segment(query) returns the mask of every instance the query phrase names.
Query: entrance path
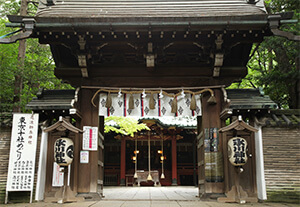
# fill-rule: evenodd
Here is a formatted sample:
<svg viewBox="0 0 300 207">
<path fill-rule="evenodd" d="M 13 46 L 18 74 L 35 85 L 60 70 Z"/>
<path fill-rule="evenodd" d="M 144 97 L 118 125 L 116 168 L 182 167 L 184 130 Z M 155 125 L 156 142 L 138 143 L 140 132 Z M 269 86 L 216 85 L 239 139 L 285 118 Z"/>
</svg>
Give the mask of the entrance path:
<svg viewBox="0 0 300 207">
<path fill-rule="evenodd" d="M 172 187 L 105 187 L 104 192 L 105 198 L 99 201 L 87 201 L 75 203 L 60 204 L 54 203 L 50 203 L 40 202 L 29 204 L 27 203 L 2 205 L 5 207 L 50 207 L 54 206 L 73 207 L 239 207 L 300 207 L 299 204 L 271 203 L 263 202 L 265 203 L 254 203 L 238 204 L 234 203 L 230 204 L 219 203 L 214 200 L 208 201 L 201 201 L 196 197 L 199 190 L 195 187 L 186 187 L 182 186 L 178 187 Z"/>
<path fill-rule="evenodd" d="M 171 187 L 104 187 L 103 193 L 105 197 L 104 200 L 146 200 L 157 201 L 155 200 L 164 201 L 195 201 L 199 200 L 197 196 L 198 194 L 198 188 L 190 186 L 182 186 L 178 187 L 173 186 Z"/>
</svg>

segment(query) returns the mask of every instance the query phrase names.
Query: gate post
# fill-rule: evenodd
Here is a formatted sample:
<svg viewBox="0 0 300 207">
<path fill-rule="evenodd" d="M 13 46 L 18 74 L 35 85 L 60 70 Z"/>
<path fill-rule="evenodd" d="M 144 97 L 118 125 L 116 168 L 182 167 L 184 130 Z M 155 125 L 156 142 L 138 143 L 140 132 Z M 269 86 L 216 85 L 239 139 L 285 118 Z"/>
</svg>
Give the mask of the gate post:
<svg viewBox="0 0 300 207">
<path fill-rule="evenodd" d="M 177 186 L 178 185 L 177 180 L 178 180 L 177 177 L 177 148 L 176 137 L 177 136 L 173 135 L 172 140 L 172 184 L 173 186 Z"/>
<path fill-rule="evenodd" d="M 125 182 L 126 166 L 126 142 L 125 138 L 122 138 L 121 141 L 121 155 L 120 162 L 121 160 L 120 173 L 120 184 L 121 186 L 125 186 L 126 183 Z"/>
<path fill-rule="evenodd" d="M 210 94 L 203 94 L 201 101 L 202 101 L 202 139 L 201 139 L 204 150 L 204 159 L 201 167 L 204 168 L 204 178 L 202 181 L 205 187 L 203 194 L 224 193 L 224 187 L 223 176 L 224 172 L 223 165 L 222 141 L 219 137 L 219 133 L 218 131 L 221 127 L 221 121 L 220 116 L 222 105 L 222 100 L 223 95 L 221 89 L 214 89 L 214 95 L 216 99 L 216 103 L 209 102 Z M 198 170 L 201 171 L 201 169 Z"/>
</svg>

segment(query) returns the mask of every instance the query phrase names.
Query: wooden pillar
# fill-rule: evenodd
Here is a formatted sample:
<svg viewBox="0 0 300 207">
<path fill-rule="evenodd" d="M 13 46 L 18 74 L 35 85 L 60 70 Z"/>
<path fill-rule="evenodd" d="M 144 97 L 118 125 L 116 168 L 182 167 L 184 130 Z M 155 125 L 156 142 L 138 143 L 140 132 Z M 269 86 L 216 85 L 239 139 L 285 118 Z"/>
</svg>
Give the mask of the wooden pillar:
<svg viewBox="0 0 300 207">
<path fill-rule="evenodd" d="M 173 135 L 172 142 L 172 185 L 176 185 L 178 184 L 177 181 L 177 148 L 176 137 L 177 136 Z"/>
<path fill-rule="evenodd" d="M 192 148 L 193 152 L 193 182 L 195 187 L 197 187 L 197 180 L 196 173 L 197 175 L 196 170 L 196 154 L 197 142 L 194 136 L 193 147 L 192 145 L 193 150 Z"/>
<path fill-rule="evenodd" d="M 224 193 L 224 181 L 223 183 L 224 175 L 223 162 L 222 145 L 222 141 L 218 131 L 221 127 L 221 121 L 220 116 L 222 104 L 221 101 L 223 96 L 221 89 L 214 89 L 214 95 L 216 99 L 216 103 L 209 103 L 210 94 L 208 93 L 203 94 L 202 99 L 202 128 L 205 142 L 209 143 L 210 146 L 207 148 L 205 148 L 204 157 L 205 166 L 210 166 L 210 169 L 205 169 L 205 193 Z"/>
<path fill-rule="evenodd" d="M 120 169 L 121 173 L 120 171 L 120 185 L 125 186 L 125 182 L 126 166 L 126 141 L 123 137 L 123 139 L 121 139 L 121 156 L 120 160 L 121 164 Z"/>
<path fill-rule="evenodd" d="M 96 151 L 89 151 L 89 163 L 79 163 L 79 167 L 78 168 L 79 172 L 78 181 L 78 193 L 97 193 L 98 171 L 98 150 Z M 80 103 L 80 109 L 83 116 L 82 115 L 81 125 L 81 129 L 85 126 L 98 127 L 99 125 L 98 121 L 99 123 L 98 116 L 99 118 L 98 109 L 98 103 L 96 108 L 91 103 L 90 101 L 95 93 L 91 90 L 87 89 L 81 89 L 80 92 L 81 92 Z M 82 144 L 82 135 L 80 141 Z M 80 151 L 82 149 L 82 145 L 81 147 Z M 94 102 L 97 103 L 97 101 Z"/>
</svg>

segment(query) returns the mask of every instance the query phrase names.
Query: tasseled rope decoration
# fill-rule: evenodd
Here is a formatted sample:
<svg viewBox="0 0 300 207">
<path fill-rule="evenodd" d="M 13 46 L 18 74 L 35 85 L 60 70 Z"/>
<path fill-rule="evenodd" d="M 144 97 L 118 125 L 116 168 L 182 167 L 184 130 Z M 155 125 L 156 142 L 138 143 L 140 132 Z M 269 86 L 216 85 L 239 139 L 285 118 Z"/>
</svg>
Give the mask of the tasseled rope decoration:
<svg viewBox="0 0 300 207">
<path fill-rule="evenodd" d="M 171 107 L 171 113 L 176 113 L 178 109 L 177 100 L 177 98 L 178 97 L 174 96 Z"/>
<path fill-rule="evenodd" d="M 109 92 L 107 96 L 106 102 L 105 105 L 106 108 L 111 108 L 112 104 L 112 100 L 110 92 Z"/>
<path fill-rule="evenodd" d="M 128 108 L 130 109 L 134 109 L 134 102 L 133 95 L 131 92 L 130 97 L 128 103 Z"/>
<path fill-rule="evenodd" d="M 190 109 L 192 110 L 196 110 L 197 106 L 196 101 L 195 94 L 193 93 L 190 105 Z"/>
<path fill-rule="evenodd" d="M 149 108 L 151 109 L 155 109 L 155 102 L 153 93 L 150 94 L 149 104 Z"/>
</svg>

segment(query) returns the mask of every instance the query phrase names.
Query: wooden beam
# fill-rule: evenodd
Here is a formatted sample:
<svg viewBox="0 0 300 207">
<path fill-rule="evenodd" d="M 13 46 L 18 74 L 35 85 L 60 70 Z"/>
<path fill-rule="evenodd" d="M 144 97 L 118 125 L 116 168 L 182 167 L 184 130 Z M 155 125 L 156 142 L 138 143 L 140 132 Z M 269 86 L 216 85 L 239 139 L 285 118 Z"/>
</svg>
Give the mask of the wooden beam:
<svg viewBox="0 0 300 207">
<path fill-rule="evenodd" d="M 87 68 L 81 68 L 81 73 L 83 78 L 88 78 L 89 77 Z"/>
<path fill-rule="evenodd" d="M 283 114 L 281 116 L 287 124 L 287 125 L 291 125 L 292 123 L 288 118 L 288 117 Z"/>
</svg>

